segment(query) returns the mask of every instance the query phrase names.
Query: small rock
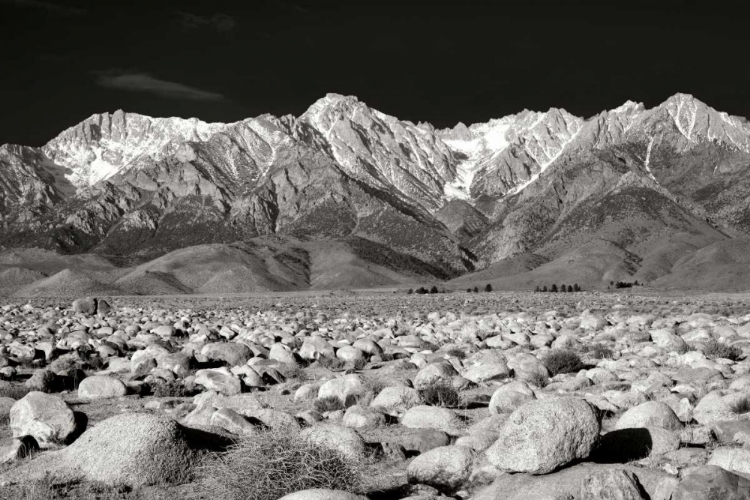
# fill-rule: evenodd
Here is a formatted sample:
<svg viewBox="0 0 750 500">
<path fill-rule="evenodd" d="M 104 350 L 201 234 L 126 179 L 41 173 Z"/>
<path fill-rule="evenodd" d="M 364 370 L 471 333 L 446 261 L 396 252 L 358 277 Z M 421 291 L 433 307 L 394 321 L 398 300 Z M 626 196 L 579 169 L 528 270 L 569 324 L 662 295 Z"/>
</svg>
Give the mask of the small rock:
<svg viewBox="0 0 750 500">
<path fill-rule="evenodd" d="M 114 398 L 121 397 L 127 395 L 127 387 L 119 380 L 115 378 L 107 376 L 92 376 L 84 379 L 80 384 L 78 390 L 78 396 L 82 399 L 90 399 L 88 400 Z"/>
<path fill-rule="evenodd" d="M 682 423 L 670 406 L 662 402 L 656 401 L 648 401 L 632 408 L 626 411 L 619 419 L 615 428 L 618 429 L 644 427 L 660 427 L 670 430 L 678 430 L 682 428 Z"/>
<path fill-rule="evenodd" d="M 461 487 L 471 474 L 474 460 L 474 452 L 468 447 L 455 445 L 435 448 L 420 455 L 411 462 L 407 469 L 407 478 L 410 483 L 420 483 L 435 487 L 440 490 L 453 491 Z"/>
</svg>

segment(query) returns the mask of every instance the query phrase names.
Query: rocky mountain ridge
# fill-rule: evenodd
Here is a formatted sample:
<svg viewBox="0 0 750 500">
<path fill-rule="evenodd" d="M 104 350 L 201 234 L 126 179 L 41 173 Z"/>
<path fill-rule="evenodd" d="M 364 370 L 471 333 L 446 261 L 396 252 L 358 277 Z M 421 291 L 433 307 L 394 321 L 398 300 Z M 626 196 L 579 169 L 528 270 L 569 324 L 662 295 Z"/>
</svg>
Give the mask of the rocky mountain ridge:
<svg viewBox="0 0 750 500">
<path fill-rule="evenodd" d="M 41 148 L 10 145 L 0 146 L 0 221 L 4 234 L 2 248 L 33 246 L 69 253 L 92 252 L 138 263 L 190 245 L 246 240 L 276 234 L 309 241 L 363 239 L 423 262 L 453 276 L 528 252 L 540 256 L 531 261 L 555 261 L 571 243 L 565 234 L 585 234 L 578 243 L 603 238 L 623 250 L 648 258 L 647 240 L 658 247 L 666 241 L 698 239 L 703 245 L 747 234 L 750 185 L 743 174 L 750 163 L 750 125 L 747 120 L 717 111 L 690 95 L 677 94 L 652 110 L 632 101 L 584 120 L 556 107 L 546 112 L 526 111 L 484 123 L 439 130 L 426 123 L 414 124 L 374 110 L 354 97 L 328 94 L 298 117 L 263 115 L 233 123 L 206 123 L 196 119 L 158 118 L 123 112 L 97 114 L 63 132 Z M 632 221 L 613 224 L 613 220 L 627 213 Z M 618 214 L 600 214 L 604 206 Z M 632 227 L 641 227 L 641 235 L 632 235 Z"/>
</svg>

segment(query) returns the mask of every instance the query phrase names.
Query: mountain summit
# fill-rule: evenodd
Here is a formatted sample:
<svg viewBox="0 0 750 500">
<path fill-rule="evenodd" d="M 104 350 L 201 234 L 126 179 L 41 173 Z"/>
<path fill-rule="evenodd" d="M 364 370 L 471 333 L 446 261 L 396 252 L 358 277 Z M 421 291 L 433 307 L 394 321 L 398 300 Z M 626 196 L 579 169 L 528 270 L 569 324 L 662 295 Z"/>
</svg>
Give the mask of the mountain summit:
<svg viewBox="0 0 750 500">
<path fill-rule="evenodd" d="M 676 94 L 651 110 L 631 101 L 585 120 L 555 107 L 545 112 L 527 111 L 481 123 L 439 130 L 426 123 L 416 124 L 376 111 L 354 97 L 328 93 L 298 117 L 263 115 L 233 123 L 206 123 L 194 118 L 154 118 L 121 111 L 93 115 L 38 148 L 13 145 L 0 146 L 0 245 L 7 248 L 35 246 L 65 253 L 93 252 L 124 262 L 141 262 L 191 245 L 243 241 L 274 236 L 302 242 L 331 241 L 366 243 L 417 264 L 431 276 L 451 277 L 522 255 L 537 256 L 527 261 L 551 266 L 573 250 L 607 257 L 592 258 L 591 281 L 639 275 L 650 281 L 667 275 L 678 259 L 701 247 L 748 234 L 749 187 L 745 170 L 750 166 L 750 122 L 717 111 L 690 95 Z"/>
</svg>

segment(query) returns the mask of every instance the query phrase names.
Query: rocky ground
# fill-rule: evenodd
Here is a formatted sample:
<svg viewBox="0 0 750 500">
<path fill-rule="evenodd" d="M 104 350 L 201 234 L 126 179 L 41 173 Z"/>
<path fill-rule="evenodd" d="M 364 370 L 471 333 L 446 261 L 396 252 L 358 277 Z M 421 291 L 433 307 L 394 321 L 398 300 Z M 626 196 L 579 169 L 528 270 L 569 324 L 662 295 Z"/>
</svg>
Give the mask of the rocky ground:
<svg viewBox="0 0 750 500">
<path fill-rule="evenodd" d="M 293 296 L 259 298 L 141 297 L 36 299 L 0 305 L 0 417 L 3 421 L 0 475 L 0 498 L 45 499 L 267 498 L 304 499 L 556 499 L 750 499 L 750 322 L 746 297 L 737 295 L 665 297 L 610 294 L 454 293 L 422 296 L 398 294 Z M 238 448 L 249 461 L 258 452 L 264 459 L 231 475 Z M 274 456 L 304 464 L 310 475 L 300 479 L 301 468 L 274 469 Z M 301 492 L 281 490 L 278 485 L 297 484 Z M 298 442 L 313 446 L 297 454 Z"/>
</svg>

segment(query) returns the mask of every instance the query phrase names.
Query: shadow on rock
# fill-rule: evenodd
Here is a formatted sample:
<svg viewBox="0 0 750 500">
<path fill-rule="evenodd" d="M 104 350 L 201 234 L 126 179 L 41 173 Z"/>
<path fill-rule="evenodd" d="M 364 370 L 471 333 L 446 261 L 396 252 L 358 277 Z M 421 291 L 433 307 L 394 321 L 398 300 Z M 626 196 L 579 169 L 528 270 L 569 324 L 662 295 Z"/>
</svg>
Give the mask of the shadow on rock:
<svg viewBox="0 0 750 500">
<path fill-rule="evenodd" d="M 649 430 L 645 428 L 627 428 L 606 433 L 601 439 L 599 445 L 590 458 L 592 462 L 603 464 L 626 463 L 648 457 L 653 447 L 653 441 Z"/>
</svg>

